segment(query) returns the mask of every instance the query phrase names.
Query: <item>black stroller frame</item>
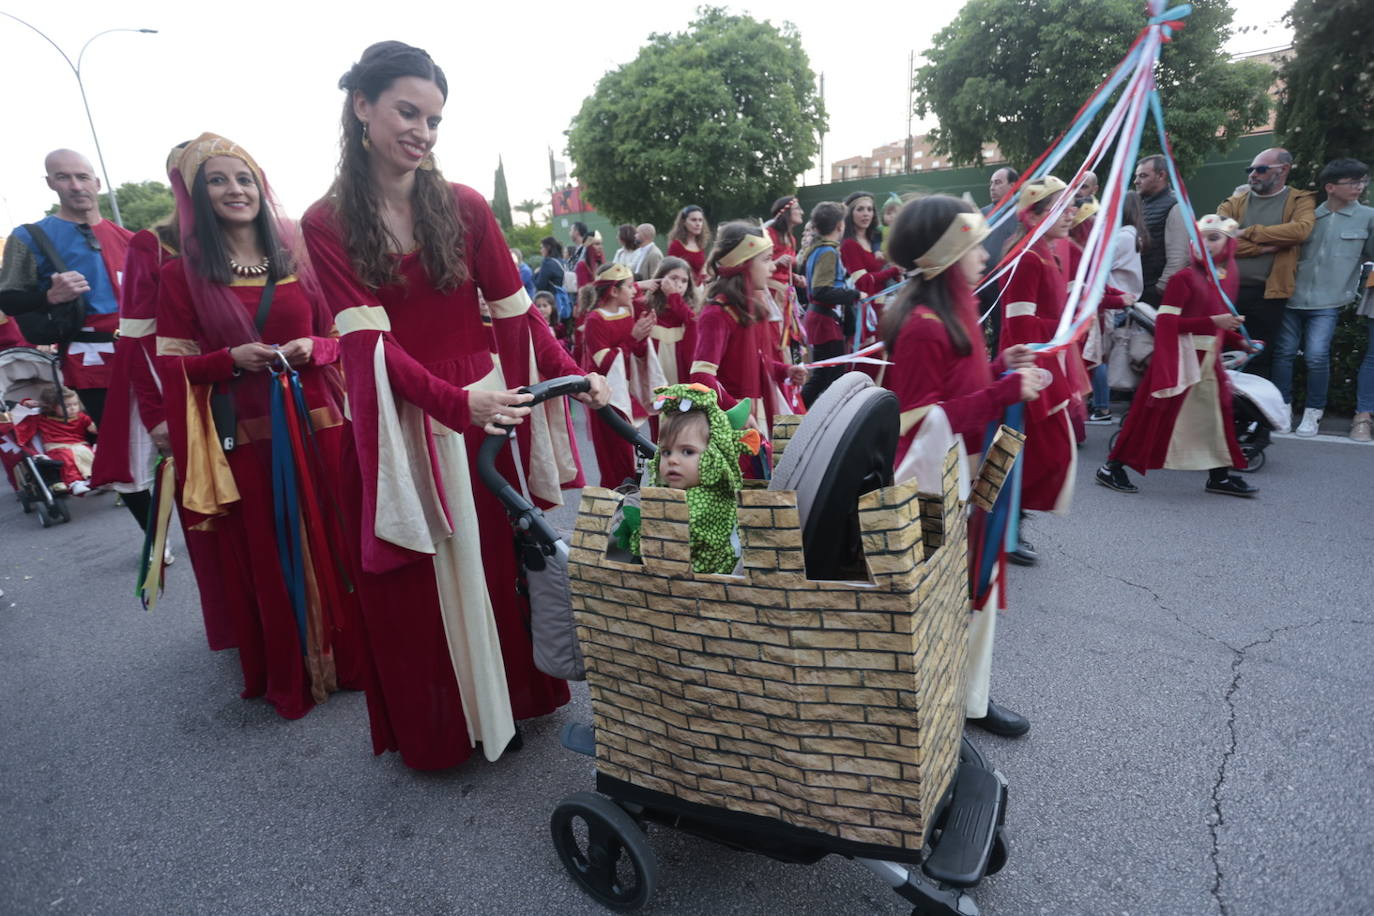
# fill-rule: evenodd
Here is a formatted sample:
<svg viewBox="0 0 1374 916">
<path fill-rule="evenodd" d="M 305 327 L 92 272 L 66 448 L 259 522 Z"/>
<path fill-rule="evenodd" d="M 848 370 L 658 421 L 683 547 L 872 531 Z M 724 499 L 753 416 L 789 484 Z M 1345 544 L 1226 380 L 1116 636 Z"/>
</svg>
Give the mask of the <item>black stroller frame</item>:
<svg viewBox="0 0 1374 916">
<path fill-rule="evenodd" d="M 786 863 L 811 864 L 833 853 L 858 861 L 914 906 L 913 914 L 975 916 L 980 910 L 966 890 L 1002 868 L 1009 854 L 1004 828 L 1008 783 L 957 730 L 942 740 L 957 740 L 952 779 L 930 810 L 924 843 L 891 846 L 840 836 L 766 816 L 699 803 L 612 775 L 599 765 L 595 791 L 576 792 L 561 801 L 552 812 L 550 827 L 553 845 L 570 876 L 588 895 L 613 911 L 636 910 L 647 903 L 658 880 L 658 865 L 644 831 L 649 824 L 683 831 L 735 850 L 760 854 Z M 809 545 L 805 574 L 816 579 L 820 568 L 842 571 L 850 565 L 852 544 L 836 534 L 857 517 L 858 494 L 890 484 L 898 421 L 895 397 L 864 380 L 866 402 L 849 427 L 830 431 L 831 440 L 843 443 L 830 468 L 852 468 L 853 474 L 812 474 L 793 460 L 792 471 L 816 478 L 804 495 L 798 488 L 798 505 L 808 502 L 803 528 L 817 534 L 807 542 L 825 546 L 814 570 Z M 478 454 L 478 475 L 506 506 L 519 538 L 549 556 L 569 549 L 543 515 L 495 469 L 495 460 L 508 441 L 505 435 L 489 435 Z M 568 376 L 525 388 L 535 402 L 588 390 L 586 379 Z M 646 458 L 654 455 L 654 446 L 612 408 L 603 408 L 599 415 Z M 586 723 L 568 723 L 561 734 L 565 748 L 597 757 L 596 732 Z M 787 459 L 800 454 L 799 443 L 818 436 L 803 418 L 778 469 L 787 484 Z M 599 664 L 593 646 L 584 642 L 589 670 Z M 810 417 L 824 406 L 819 400 Z"/>
</svg>

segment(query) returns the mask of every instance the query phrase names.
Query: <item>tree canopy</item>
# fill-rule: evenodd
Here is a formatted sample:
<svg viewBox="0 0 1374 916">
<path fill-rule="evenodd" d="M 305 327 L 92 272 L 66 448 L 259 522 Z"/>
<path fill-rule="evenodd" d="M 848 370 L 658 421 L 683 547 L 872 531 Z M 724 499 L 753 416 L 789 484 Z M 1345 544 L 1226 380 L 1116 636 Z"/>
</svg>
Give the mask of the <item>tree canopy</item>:
<svg viewBox="0 0 1374 916">
<path fill-rule="evenodd" d="M 653 34 L 635 59 L 603 76 L 570 125 L 567 145 L 586 199 L 613 222 L 651 222 L 667 226 L 678 209 L 689 203 L 700 205 L 712 221 L 760 211 L 774 198 L 793 191 L 797 177 L 811 164 L 827 119 L 807 57 L 793 25 L 777 26 L 706 6 L 682 34 Z"/>
<path fill-rule="evenodd" d="M 117 197 L 124 227 L 134 232 L 150 227 L 171 216 L 175 209 L 175 201 L 171 189 L 166 185 L 157 181 L 125 182 L 118 186 Z M 109 218 L 113 216 L 108 193 L 103 193 L 98 196 L 102 216 Z M 55 203 L 47 212 L 50 216 L 59 210 Z"/>
<path fill-rule="evenodd" d="M 1067 127 L 1084 101 L 1126 53 L 1145 21 L 1140 0 L 969 0 L 949 26 L 938 32 L 914 78 L 917 115 L 935 114 L 941 123 L 930 135 L 936 150 L 963 164 L 982 164 L 984 144 L 996 142 L 1007 159 L 1020 168 L 1029 164 Z M 1268 91 L 1274 77 L 1270 67 L 1253 62 L 1229 62 L 1222 48 L 1233 16 L 1228 0 L 1192 0 L 1193 12 L 1162 50 L 1156 76 L 1172 146 L 1181 172 L 1190 172 L 1212 152 L 1227 150 L 1242 135 L 1263 125 L 1269 109 Z M 1147 126 L 1143 151 L 1157 151 L 1153 130 Z M 1085 154 L 1090 131 L 1073 165 Z"/>
<path fill-rule="evenodd" d="M 511 207 L 504 170 L 503 160 L 498 156 L 498 167 L 495 173 L 494 188 L 494 195 L 491 206 L 495 216 L 504 231 L 509 232 L 513 225 Z"/>
<path fill-rule="evenodd" d="M 1368 0 L 1297 0 L 1286 18 L 1294 30 L 1293 51 L 1279 72 L 1284 85 L 1278 106 L 1276 131 L 1294 158 L 1294 181 L 1303 183 L 1314 178 L 1325 163 L 1340 156 L 1368 160 L 1374 153 L 1374 47 L 1369 40 L 1374 36 Z"/>
</svg>

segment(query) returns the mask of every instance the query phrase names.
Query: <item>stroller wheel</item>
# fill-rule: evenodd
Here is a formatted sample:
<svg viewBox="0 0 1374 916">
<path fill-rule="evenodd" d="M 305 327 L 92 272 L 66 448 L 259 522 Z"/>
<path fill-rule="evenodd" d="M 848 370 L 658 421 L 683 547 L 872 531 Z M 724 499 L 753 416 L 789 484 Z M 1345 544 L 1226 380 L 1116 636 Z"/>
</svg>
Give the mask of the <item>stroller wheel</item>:
<svg viewBox="0 0 1374 916">
<path fill-rule="evenodd" d="M 51 508 L 45 503 L 41 501 L 36 503 L 37 511 L 41 527 L 48 528 L 61 523 L 61 519 L 58 517 L 56 507 Z"/>
<path fill-rule="evenodd" d="M 66 523 L 71 521 L 71 517 L 66 500 L 56 500 L 51 508 L 51 512 L 60 523 Z"/>
<path fill-rule="evenodd" d="M 565 798 L 554 811 L 550 824 L 553 843 L 560 859 L 570 875 L 589 896 L 608 908 L 619 911 L 632 911 L 643 907 L 651 896 L 656 883 L 656 858 L 643 832 L 627 812 L 610 799 L 592 792 L 578 792 Z"/>
<path fill-rule="evenodd" d="M 1114 450 L 1121 431 L 1120 427 L 1113 433 L 1109 440 L 1108 449 L 1109 454 L 1113 449 Z M 1122 422 L 1124 423 L 1124 417 Z"/>
<path fill-rule="evenodd" d="M 1265 465 L 1266 458 L 1264 449 L 1248 445 L 1243 445 L 1241 449 L 1243 455 L 1246 459 L 1246 466 L 1236 469 L 1243 472 L 1257 472 Z"/>
</svg>

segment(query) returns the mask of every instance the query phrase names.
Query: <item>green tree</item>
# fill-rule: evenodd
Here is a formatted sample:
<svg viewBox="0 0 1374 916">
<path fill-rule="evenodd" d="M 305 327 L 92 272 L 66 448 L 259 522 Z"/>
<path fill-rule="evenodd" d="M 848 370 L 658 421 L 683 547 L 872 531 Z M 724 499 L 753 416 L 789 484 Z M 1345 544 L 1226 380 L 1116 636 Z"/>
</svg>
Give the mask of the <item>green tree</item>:
<svg viewBox="0 0 1374 916">
<path fill-rule="evenodd" d="M 1294 29 L 1293 51 L 1279 71 L 1283 86 L 1277 113 L 1276 132 L 1294 158 L 1294 183 L 1308 184 L 1327 161 L 1344 156 L 1367 160 L 1374 152 L 1374 56 L 1368 0 L 1297 0 L 1285 19 Z"/>
<path fill-rule="evenodd" d="M 551 223 L 536 224 L 532 222 L 528 225 L 516 226 L 503 231 L 509 247 L 520 249 L 526 261 L 530 261 L 538 255 L 540 251 L 539 241 L 544 237 L 552 235 L 553 227 Z"/>
<path fill-rule="evenodd" d="M 941 125 L 931 132 L 935 149 L 962 164 L 981 164 L 983 144 L 995 141 L 1009 161 L 1024 168 L 1066 128 L 1086 98 L 1121 59 L 1145 22 L 1139 0 L 968 0 L 952 24 L 937 33 L 914 77 L 917 115 L 935 114 Z M 1244 134 L 1264 124 L 1268 112 L 1272 69 L 1256 62 L 1229 62 L 1221 48 L 1229 33 L 1232 12 L 1228 0 L 1193 0 L 1193 12 L 1162 51 L 1156 74 L 1172 146 L 1181 172 L 1189 173 L 1211 153 L 1226 151 Z M 1157 151 L 1153 129 L 1147 124 L 1143 151 Z M 1093 135 L 1091 129 L 1072 164 L 1079 164 Z"/>
<path fill-rule="evenodd" d="M 175 209 L 175 201 L 171 188 L 158 181 L 126 182 L 119 185 L 117 191 L 119 205 L 124 226 L 134 232 L 150 227 L 171 216 Z M 108 218 L 112 216 L 108 192 L 99 196 L 101 213 Z M 59 208 L 55 205 L 49 209 L 48 214 L 55 214 Z"/>
<path fill-rule="evenodd" d="M 826 122 L 823 104 L 815 89 L 815 79 L 794 25 L 779 26 L 704 6 L 684 33 L 652 35 L 634 60 L 603 76 L 570 125 L 567 145 L 586 199 L 614 223 L 650 221 L 665 226 L 678 209 L 689 202 L 701 205 L 712 221 L 759 211 L 773 198 L 794 190 L 796 177 L 810 165 Z"/>
<path fill-rule="evenodd" d="M 500 157 L 498 157 L 498 167 L 495 174 L 495 188 L 494 197 L 491 203 L 496 219 L 504 231 L 509 232 L 513 226 L 513 222 L 503 163 Z"/>
<path fill-rule="evenodd" d="M 529 219 L 529 225 L 533 226 L 536 211 L 542 206 L 539 202 L 532 200 L 524 200 L 514 206 L 514 210 L 526 214 Z"/>
</svg>

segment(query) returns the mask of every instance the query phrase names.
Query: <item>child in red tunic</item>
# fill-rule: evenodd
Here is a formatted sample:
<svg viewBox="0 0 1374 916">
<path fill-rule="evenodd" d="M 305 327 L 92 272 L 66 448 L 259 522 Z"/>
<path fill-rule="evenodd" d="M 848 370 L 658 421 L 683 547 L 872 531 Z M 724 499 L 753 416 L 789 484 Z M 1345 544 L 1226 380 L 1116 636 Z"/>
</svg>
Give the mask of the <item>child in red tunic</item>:
<svg viewBox="0 0 1374 916">
<path fill-rule="evenodd" d="M 1014 345 L 994 364 L 989 364 L 972 289 L 980 280 L 988 255 L 980 243 L 988 232 L 985 220 L 971 205 L 950 196 L 932 196 L 908 203 L 894 219 L 889 249 L 894 262 L 911 277 L 884 319 L 883 336 L 892 365 L 885 379 L 898 396 L 901 416 L 895 478 L 899 481 L 918 475 L 916 467 L 942 464 L 951 434 L 960 438 L 971 457 L 982 451 L 984 431 L 1012 403 L 1037 400 L 1039 375 L 1029 348 Z M 1004 560 L 999 551 L 996 576 L 987 592 L 973 595 L 975 613 L 970 623 L 969 678 L 965 702 L 967 718 L 993 732 L 1009 736 L 1023 734 L 1030 728 L 1027 719 L 990 701 L 988 691 L 995 613 L 1004 607 L 1002 587 Z M 987 516 L 976 509 L 970 521 L 971 544 L 986 530 Z M 981 551 L 969 550 L 971 579 Z M 919 453 L 934 451 L 934 463 Z M 997 378 L 1004 368 L 1016 370 Z"/>
<path fill-rule="evenodd" d="M 1156 320 L 1154 356 L 1123 424 L 1121 434 L 1107 461 L 1096 473 L 1097 482 L 1111 489 L 1132 494 L 1138 490 L 1123 469 L 1128 465 L 1143 474 L 1152 469 L 1208 470 L 1207 492 L 1249 497 L 1259 490 L 1229 470 L 1246 464 L 1234 431 L 1230 387 L 1219 359 L 1224 349 L 1256 350 L 1236 332 L 1243 320 L 1226 307 L 1203 259 L 1194 257 L 1190 267 L 1175 274 L 1168 282 Z M 1209 213 L 1197 225 L 1228 295 L 1234 299 L 1238 286 L 1234 257 L 1238 223 Z"/>
<path fill-rule="evenodd" d="M 721 227 L 720 235 L 708 261 L 716 277 L 708 290 L 708 299 L 699 317 L 697 345 L 689 380 L 716 389 L 721 406 L 727 410 L 744 397 L 754 398 L 754 421 L 761 432 L 771 430 L 773 418 L 779 411 L 782 400 L 779 386 L 788 382 L 799 385 L 806 381 L 807 371 L 804 367 L 782 363 L 770 349 L 766 325 L 767 316 L 759 297 L 772 271 L 771 243 L 759 227 L 747 222 L 733 222 Z"/>
<path fill-rule="evenodd" d="M 61 489 L 54 487 L 55 492 L 70 489 L 72 495 L 83 496 L 90 490 L 89 479 L 95 455 L 88 440 L 97 433 L 96 423 L 84 411 L 78 395 L 71 388 L 48 386 L 38 398 L 43 413 L 31 424 L 21 424 L 21 429 L 27 428 L 40 435 L 44 453 L 61 463 Z"/>
<path fill-rule="evenodd" d="M 634 363 L 645 359 L 649 353 L 647 340 L 654 325 L 653 312 L 635 315 L 633 303 L 636 288 L 632 272 L 623 264 L 608 264 L 601 267 L 594 281 L 598 304 L 587 315 L 584 326 L 584 370 L 603 374 L 611 384 L 612 396 L 611 405 L 632 422 L 647 415 L 646 407 L 631 395 L 632 379 L 639 372 Z M 600 486 L 617 488 L 636 473 L 634 447 L 603 422 L 598 415 L 593 413 L 589 424 L 600 473 Z"/>
<path fill-rule="evenodd" d="M 654 277 L 639 284 L 643 292 L 635 301 L 636 313 L 651 312 L 655 319 L 649 339 L 663 373 L 664 383 L 670 385 L 685 382 L 690 371 L 696 345 L 698 319 L 694 307 L 699 295 L 691 266 L 681 258 L 670 256 L 662 259 Z M 656 415 L 650 417 L 651 438 L 658 438 L 658 419 Z"/>
</svg>

